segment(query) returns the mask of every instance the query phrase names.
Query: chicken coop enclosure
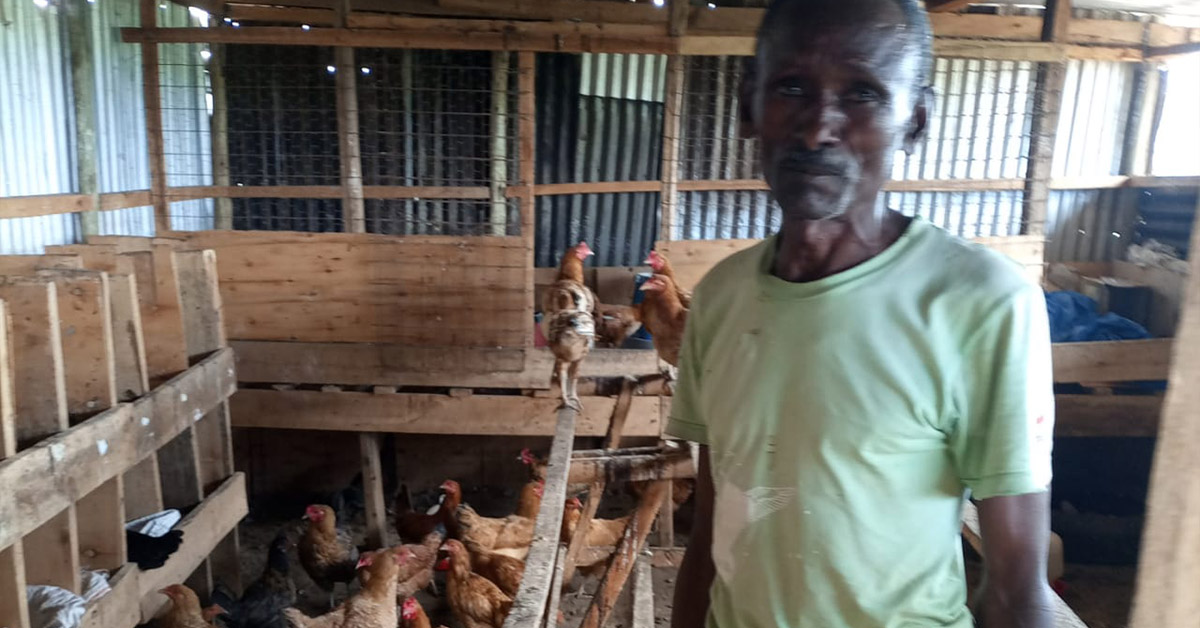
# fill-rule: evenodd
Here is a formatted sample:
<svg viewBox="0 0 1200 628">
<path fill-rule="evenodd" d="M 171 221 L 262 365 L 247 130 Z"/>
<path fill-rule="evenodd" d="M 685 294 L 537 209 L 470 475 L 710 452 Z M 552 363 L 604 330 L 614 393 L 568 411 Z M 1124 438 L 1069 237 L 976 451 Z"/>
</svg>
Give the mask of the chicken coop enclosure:
<svg viewBox="0 0 1200 628">
<path fill-rule="evenodd" d="M 565 251 L 583 240 L 596 252 L 581 275 L 603 305 L 631 306 L 652 249 L 671 261 L 678 285 L 689 290 L 719 261 L 775 232 L 781 219 L 756 162 L 757 144 L 738 134 L 738 88 L 765 2 L 553 0 L 269 0 L 0 0 L 0 319 L 0 627 L 29 628 L 26 585 L 56 585 L 86 601 L 81 625 L 129 628 L 161 611 L 165 586 L 185 582 L 205 603 L 258 577 L 271 536 L 310 502 L 338 502 L 364 551 L 394 544 L 400 505 L 432 507 L 444 479 L 457 479 L 484 514 L 507 515 L 530 470 L 512 460 L 525 447 L 544 457 L 534 480 L 544 482 L 506 628 L 554 626 L 573 573 L 600 565 L 595 592 L 565 618 L 595 628 L 614 618 L 644 628 L 663 610 L 653 569 L 677 568 L 687 536 L 687 481 L 695 472 L 691 448 L 665 433 L 672 399 L 658 355 L 643 337 L 593 350 L 581 364 L 581 410 L 563 409 L 550 377 L 555 361 L 536 323 Z M 1190 626 L 1198 610 L 1183 602 L 1196 567 L 1184 551 L 1198 533 L 1181 522 L 1196 501 L 1189 446 L 1198 440 L 1187 387 L 1167 386 L 1194 376 L 1196 314 L 1188 262 L 1160 254 L 1165 243 L 1187 259 L 1200 183 L 1200 133 L 1178 123 L 1194 97 L 1200 14 L 1193 5 L 1047 0 L 1047 7 L 927 0 L 934 35 L 934 105 L 927 137 L 912 154 L 898 158 L 884 194 L 888 206 L 1004 253 L 1049 291 L 1080 294 L 1143 328 L 1137 336 L 1055 339 L 1056 435 L 1066 452 L 1140 442 L 1148 451 L 1138 463 L 1086 462 L 1122 474 L 1145 525 L 1132 626 Z M 182 541 L 158 568 L 141 568 L 121 527 L 166 508 L 181 511 Z M 1069 606 L 1090 601 L 1079 593 L 1056 597 L 1062 626 L 1086 625 Z M 565 516 L 574 530 L 620 528 L 614 543 L 594 547 L 587 533 L 563 534 Z M 1098 492 L 1085 478 L 1054 489 L 1077 504 Z M 104 575 L 109 592 L 92 597 L 81 569 Z M 979 538 L 967 515 L 964 536 Z"/>
</svg>

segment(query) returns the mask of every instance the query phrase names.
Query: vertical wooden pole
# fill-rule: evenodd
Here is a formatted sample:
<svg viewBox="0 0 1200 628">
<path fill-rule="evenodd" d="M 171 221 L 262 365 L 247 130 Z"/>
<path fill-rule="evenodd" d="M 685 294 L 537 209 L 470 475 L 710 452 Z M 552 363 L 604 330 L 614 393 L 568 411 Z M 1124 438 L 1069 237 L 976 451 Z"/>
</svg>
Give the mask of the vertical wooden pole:
<svg viewBox="0 0 1200 628">
<path fill-rule="evenodd" d="M 1030 148 L 1025 187 L 1023 213 L 1024 233 L 1032 235 L 1044 235 L 1050 191 L 1049 187 L 1055 142 L 1066 74 L 1066 61 L 1043 63 L 1039 65 L 1036 84 L 1035 105 L 1031 127 Z M 1071 15 L 1071 0 L 1052 0 L 1047 3 L 1043 24 L 1042 40 L 1048 42 L 1065 42 Z"/>
<path fill-rule="evenodd" d="M 26 580 L 28 584 L 46 584 L 60 587 L 76 593 L 81 591 L 80 580 L 79 539 L 75 504 L 71 506 L 49 520 L 23 539 L 25 563 Z"/>
<path fill-rule="evenodd" d="M 21 366 L 12 371 L 14 379 L 15 423 L 14 427 L 17 451 L 68 428 L 64 366 L 59 321 L 57 292 L 52 282 L 42 279 L 11 279 L 6 282 L 0 281 L 0 298 L 6 302 L 10 313 L 12 329 L 12 364 Z"/>
<path fill-rule="evenodd" d="M 22 542 L 18 541 L 12 545 L 0 551 L 0 626 L 15 628 L 29 628 L 29 621 L 25 585 L 25 568 Z M 6 303 L 0 299 L 0 460 L 16 454 L 14 395 L 11 346 L 10 320 Z"/>
<path fill-rule="evenodd" d="M 687 0 L 668 0 L 669 5 L 668 26 L 668 32 L 671 37 L 681 37 L 686 34 L 690 13 L 690 2 Z"/>
<path fill-rule="evenodd" d="M 491 146 L 490 165 L 490 220 L 491 234 L 497 236 L 507 235 L 507 200 L 506 195 L 508 163 L 508 93 L 510 58 L 511 53 L 507 51 L 494 51 L 492 55 L 492 73 L 490 123 Z"/>
<path fill-rule="evenodd" d="M 536 206 L 534 192 L 536 177 L 536 104 L 535 99 L 536 77 L 536 58 L 534 52 L 522 51 L 518 53 L 518 177 L 522 191 L 518 199 L 521 223 L 521 238 L 526 250 L 526 262 L 525 283 L 527 295 L 526 300 L 526 320 L 532 325 L 535 308 L 534 269 L 535 217 Z M 534 344 L 532 331 L 525 338 L 525 346 L 530 347 Z"/>
<path fill-rule="evenodd" d="M 98 175 L 95 81 L 92 29 L 92 17 L 93 5 L 83 0 L 69 0 L 64 3 L 69 47 L 71 79 L 75 124 L 76 170 L 79 193 L 90 197 L 92 210 L 81 213 L 81 230 L 84 237 L 99 235 L 99 211 L 100 203 Z"/>
<path fill-rule="evenodd" d="M 677 239 L 676 220 L 678 201 L 677 187 L 679 175 L 679 162 L 678 158 L 681 129 L 681 109 L 684 79 L 683 56 L 675 54 L 668 57 L 665 84 L 664 114 L 662 147 L 662 184 L 660 204 L 661 210 L 661 221 L 658 239 L 666 241 Z M 674 3 L 687 5 L 681 2 Z"/>
<path fill-rule="evenodd" d="M 659 513 L 658 522 L 657 541 L 659 547 L 670 549 L 674 547 L 674 522 L 675 506 L 673 496 L 674 482 L 668 483 L 664 492 L 663 503 Z"/>
<path fill-rule="evenodd" d="M 653 568 L 649 557 L 643 556 L 638 559 L 634 575 L 633 591 L 632 628 L 653 628 L 655 624 L 655 612 L 653 586 Z"/>
<path fill-rule="evenodd" d="M 651 524 L 655 518 L 662 504 L 665 488 L 671 480 L 658 480 L 651 483 L 644 493 L 615 552 L 611 562 L 586 612 L 581 628 L 602 628 L 611 614 L 616 601 L 636 562 L 651 528 Z"/>
<path fill-rule="evenodd" d="M 1139 65 L 1135 70 L 1134 83 L 1122 150 L 1119 174 L 1136 176 L 1149 173 L 1150 144 L 1160 76 L 1155 63 L 1147 62 Z"/>
<path fill-rule="evenodd" d="M 142 76 L 150 177 L 150 198 L 154 209 L 156 233 L 160 235 L 171 230 L 169 204 L 166 195 L 167 190 L 166 167 L 161 109 L 161 103 L 158 48 L 156 43 L 143 43 L 142 48 Z M 140 23 L 142 28 L 153 28 L 157 26 L 158 0 L 140 0 Z"/>
<path fill-rule="evenodd" d="M 380 452 L 380 436 L 376 433 L 359 433 L 361 465 L 365 502 L 366 518 L 366 541 L 369 548 L 383 547 L 387 541 L 387 519 L 384 501 L 383 479 Z"/>
<path fill-rule="evenodd" d="M 80 559 L 81 565 L 87 568 L 115 571 L 126 563 L 124 492 L 122 476 L 118 475 L 83 497 L 76 505 L 78 520 Z"/>
<path fill-rule="evenodd" d="M 1135 628 L 1156 628 L 1170 626 L 1194 626 L 1200 614 L 1200 596 L 1196 595 L 1195 586 L 1200 580 L 1200 498 L 1200 460 L 1193 451 L 1200 440 L 1200 426 L 1195 409 L 1200 402 L 1200 394 L 1194 386 L 1200 379 L 1200 258 L 1193 256 L 1179 329 L 1175 341 L 1167 395 L 1163 408 L 1153 465 L 1146 522 L 1140 555 L 1131 626 Z M 1200 225 L 1194 225 L 1191 239 L 1192 251 L 1200 244 Z"/>
<path fill-rule="evenodd" d="M 336 47 L 334 51 L 335 59 L 339 152 L 341 168 L 341 183 L 343 190 L 343 228 L 345 232 L 362 233 L 366 231 L 361 159 L 357 89 L 356 85 L 358 70 L 355 61 L 355 49 L 347 47 Z M 344 28 L 351 9 L 349 0 L 341 0 L 336 3 L 337 25 Z"/>
<path fill-rule="evenodd" d="M 213 43 L 208 64 L 213 103 L 213 110 L 211 123 L 213 179 L 215 186 L 231 186 L 228 138 L 228 107 L 226 83 L 224 72 L 226 57 L 226 45 Z M 214 198 L 214 228 L 218 230 L 233 230 L 232 199 L 225 197 Z M 214 16 L 210 20 L 215 21 L 218 17 Z"/>
</svg>

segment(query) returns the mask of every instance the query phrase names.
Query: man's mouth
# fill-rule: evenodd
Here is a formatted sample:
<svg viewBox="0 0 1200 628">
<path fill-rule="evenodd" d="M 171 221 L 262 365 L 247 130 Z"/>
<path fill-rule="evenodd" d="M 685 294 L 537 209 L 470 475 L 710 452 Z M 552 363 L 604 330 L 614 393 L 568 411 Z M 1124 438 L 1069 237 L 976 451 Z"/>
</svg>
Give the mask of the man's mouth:
<svg viewBox="0 0 1200 628">
<path fill-rule="evenodd" d="M 785 159 L 781 165 L 786 170 L 815 177 L 820 176 L 843 177 L 845 174 L 845 169 L 839 165 L 807 159 Z"/>
</svg>

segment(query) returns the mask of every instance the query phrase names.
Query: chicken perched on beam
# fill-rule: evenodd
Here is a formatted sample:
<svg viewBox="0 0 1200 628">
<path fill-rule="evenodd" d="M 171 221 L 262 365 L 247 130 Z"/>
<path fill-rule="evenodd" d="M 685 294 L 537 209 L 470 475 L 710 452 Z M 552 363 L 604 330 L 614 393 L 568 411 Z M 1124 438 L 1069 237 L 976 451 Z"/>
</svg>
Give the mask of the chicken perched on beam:
<svg viewBox="0 0 1200 628">
<path fill-rule="evenodd" d="M 556 280 L 544 294 L 542 305 L 544 333 L 555 360 L 551 381 L 552 387 L 556 382 L 560 387 L 563 404 L 581 410 L 577 389 L 578 370 L 583 360 L 594 346 L 596 335 L 595 315 L 596 301 L 594 294 L 584 285 L 583 260 L 594 254 L 586 242 L 581 242 L 564 253 Z"/>
<path fill-rule="evenodd" d="M 650 266 L 655 274 L 663 275 L 669 278 L 675 285 L 674 289 L 679 298 L 681 305 L 686 309 L 690 308 L 692 296 L 690 292 L 682 288 L 679 284 L 669 259 L 652 249 L 644 263 Z"/>
<path fill-rule="evenodd" d="M 656 274 L 639 288 L 645 293 L 645 299 L 641 306 L 643 324 L 652 337 L 653 344 L 661 360 L 673 368 L 678 365 L 679 355 L 688 312 L 681 301 L 677 286 L 668 275 Z"/>
</svg>

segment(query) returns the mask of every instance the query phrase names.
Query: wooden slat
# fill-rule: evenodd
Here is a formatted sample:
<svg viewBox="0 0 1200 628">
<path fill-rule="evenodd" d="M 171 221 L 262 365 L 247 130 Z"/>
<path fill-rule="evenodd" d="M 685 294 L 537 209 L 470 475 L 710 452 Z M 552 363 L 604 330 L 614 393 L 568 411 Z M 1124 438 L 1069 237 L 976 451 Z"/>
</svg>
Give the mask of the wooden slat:
<svg viewBox="0 0 1200 628">
<path fill-rule="evenodd" d="M 156 450 L 233 393 L 236 386 L 232 352 L 226 348 L 135 402 L 119 405 L 49 439 L 41 446 L 26 450 L 0 463 L 0 485 L 11 488 L 0 493 L 0 548 L 5 547 L 66 509 L 77 500 Z M 101 441 L 108 447 L 97 447 Z"/>
<path fill-rule="evenodd" d="M 1185 300 L 1169 375 L 1169 384 L 1155 451 L 1149 491 L 1146 523 L 1143 534 L 1131 624 L 1133 628 L 1194 625 L 1200 613 L 1200 598 L 1191 584 L 1200 580 L 1200 564 L 1195 560 L 1200 544 L 1200 529 L 1195 522 L 1200 509 L 1200 458 L 1196 455 L 1195 444 L 1200 441 L 1200 423 L 1196 419 L 1198 401 L 1196 382 L 1200 380 L 1200 261 L 1192 256 Z M 1190 247 L 1200 246 L 1200 229 L 1193 226 Z"/>
<path fill-rule="evenodd" d="M 81 194 L 54 194 L 46 195 L 7 197 L 0 197 L 0 218 L 17 218 L 78 212 L 87 210 L 91 208 L 91 197 Z"/>
<path fill-rule="evenodd" d="M 108 193 L 100 195 L 100 210 L 103 211 L 148 206 L 152 204 L 150 190 L 138 190 L 126 192 Z"/>
<path fill-rule="evenodd" d="M 626 454 L 602 450 L 587 452 L 579 452 L 579 454 L 592 454 L 586 457 L 573 456 L 568 481 L 570 485 L 583 485 L 592 483 L 602 479 L 609 483 L 618 483 L 665 479 L 682 479 L 695 477 L 695 469 L 689 453 L 685 448 L 675 450 L 656 450 L 652 453 L 636 453 Z"/>
<path fill-rule="evenodd" d="M 368 547 L 374 549 L 387 545 L 388 518 L 384 498 L 383 479 L 380 454 L 381 440 L 378 433 L 363 432 L 359 434 L 360 458 L 364 492 L 366 529 L 365 538 Z"/>
<path fill-rule="evenodd" d="M 652 562 L 650 558 L 645 556 L 641 556 L 637 559 L 637 563 L 634 574 L 632 613 L 632 628 L 655 628 L 655 602 L 653 588 L 653 581 Z"/>
<path fill-rule="evenodd" d="M 1057 343 L 1053 345 L 1054 382 L 1110 382 L 1152 380 L 1163 380 L 1167 378 L 1171 357 L 1172 339 L 1152 339 L 1102 342 L 1070 343 Z"/>
<path fill-rule="evenodd" d="M 76 593 L 81 593 L 80 578 L 79 540 L 75 508 L 72 504 L 26 534 L 22 540 L 25 556 L 26 583 L 30 585 L 40 584 L 57 586 Z"/>
<path fill-rule="evenodd" d="M 146 351 L 135 277 L 127 274 L 109 274 L 109 281 L 115 373 L 115 382 L 118 399 L 129 400 L 140 396 L 149 390 L 148 370 L 146 356 Z"/>
<path fill-rule="evenodd" d="M 7 303 L 11 320 L 12 342 L 11 364 L 19 367 L 13 369 L 17 444 L 20 449 L 68 427 L 65 381 L 57 291 L 50 281 L 34 279 L 11 279 L 0 283 L 0 298 Z"/>
<path fill-rule="evenodd" d="M 227 403 L 221 403 L 194 425 L 200 485 L 206 495 L 234 472 L 230 416 Z"/>
<path fill-rule="evenodd" d="M 30 628 L 30 621 L 28 613 L 23 545 L 19 541 L 4 549 L 0 549 L 0 624 L 8 628 Z"/>
<path fill-rule="evenodd" d="M 125 505 L 125 519 L 129 521 L 161 511 L 163 507 L 163 501 L 157 455 L 152 454 L 146 456 L 124 473 L 123 480 L 126 492 Z"/>
<path fill-rule="evenodd" d="M 1055 420 L 1055 437 L 1152 437 L 1157 435 L 1163 398 L 1158 396 L 1110 395 L 1066 395 L 1060 394 L 1055 396 L 1056 411 Z"/>
<path fill-rule="evenodd" d="M 180 251 L 175 253 L 180 303 L 188 358 L 193 360 L 227 345 L 225 334 L 221 299 L 218 287 L 218 275 L 215 251 L 210 250 Z"/>
<path fill-rule="evenodd" d="M 141 314 L 146 343 L 146 354 L 149 377 L 152 384 L 186 370 L 188 364 L 186 340 L 180 302 L 177 269 L 172 248 L 167 245 L 154 245 L 150 255 L 152 279 L 149 283 L 150 289 L 146 295 Z M 142 287 L 139 283 L 139 296 L 143 293 Z M 144 271 L 139 270 L 139 275 L 145 275 Z"/>
<path fill-rule="evenodd" d="M 11 323 L 8 305 L 0 299 L 0 461 L 15 454 L 17 450 L 16 422 L 14 397 L 15 393 L 13 369 L 15 365 L 13 359 Z"/>
<path fill-rule="evenodd" d="M 86 568 L 113 571 L 119 569 L 126 561 L 124 491 L 121 475 L 117 475 L 83 497 L 76 505 L 79 535 L 80 565 Z"/>
<path fill-rule="evenodd" d="M 578 434 L 575 429 L 581 418 L 574 409 L 563 407 L 556 411 L 554 434 L 547 466 L 543 497 L 535 523 L 534 536 L 527 556 L 524 575 L 510 612 L 503 624 L 503 628 L 525 628 L 539 625 L 546 616 L 551 586 L 553 582 L 567 486 L 567 472 L 575 438 Z M 544 412 L 535 416 L 545 416 Z"/>
<path fill-rule="evenodd" d="M 426 394 L 375 395 L 370 393 L 264 390 L 242 389 L 230 401 L 234 427 L 429 434 L 443 434 L 529 436 L 544 436 L 552 433 L 553 427 L 549 419 L 559 403 L 558 399 L 502 395 L 475 395 L 463 398 Z M 664 421 L 660 400 L 656 397 L 635 397 L 625 431 L 628 436 L 659 436 Z M 603 436 L 616 399 L 605 397 L 583 397 L 584 412 L 579 418 L 577 433 L 581 436 Z"/>
<path fill-rule="evenodd" d="M 0 275 L 34 275 L 38 270 L 47 269 L 83 269 L 83 261 L 80 257 L 73 255 L 55 255 L 6 255 L 0 256 Z"/>
<path fill-rule="evenodd" d="M 190 508 L 204 498 L 204 491 L 200 480 L 199 457 L 199 449 L 194 429 L 188 428 L 183 430 L 172 439 L 159 448 L 157 455 L 164 507 L 168 508 L 185 509 Z"/>
<path fill-rule="evenodd" d="M 65 371 L 65 386 L 68 414 L 76 421 L 112 407 L 117 402 L 110 294 L 107 274 L 100 271 L 41 271 L 43 277 L 54 282 L 57 294 L 61 338 Z"/>
<path fill-rule="evenodd" d="M 232 476 L 197 508 L 188 514 L 176 527 L 184 532 L 182 544 L 163 567 L 142 573 L 138 579 L 141 599 L 142 621 L 149 621 L 168 600 L 158 591 L 167 585 L 182 582 L 201 565 L 212 550 L 237 524 L 248 513 L 244 474 L 239 472 Z"/>
<path fill-rule="evenodd" d="M 80 623 L 80 628 L 123 628 L 138 624 L 140 619 L 138 579 L 139 569 L 131 563 L 126 565 L 109 578 L 110 592 L 98 600 L 89 605 Z"/>
</svg>

